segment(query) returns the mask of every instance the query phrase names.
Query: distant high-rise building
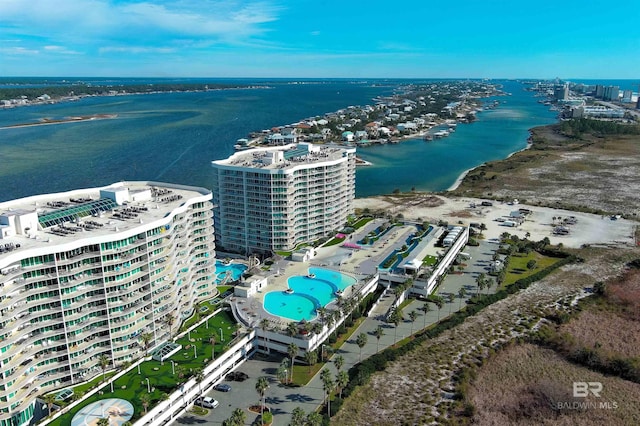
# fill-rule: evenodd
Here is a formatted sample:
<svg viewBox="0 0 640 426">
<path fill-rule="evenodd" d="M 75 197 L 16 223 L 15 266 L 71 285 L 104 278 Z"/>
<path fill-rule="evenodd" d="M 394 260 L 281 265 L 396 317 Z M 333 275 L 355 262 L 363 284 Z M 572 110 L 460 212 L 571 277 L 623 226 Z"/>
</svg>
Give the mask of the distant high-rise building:
<svg viewBox="0 0 640 426">
<path fill-rule="evenodd" d="M 554 96 L 556 100 L 564 100 L 568 99 L 569 95 L 569 89 L 568 84 L 562 84 L 558 85 L 554 85 Z"/>
<path fill-rule="evenodd" d="M 604 92 L 602 98 L 602 99 L 608 101 L 618 101 L 620 93 L 619 86 L 607 86 L 604 88 Z"/>
<path fill-rule="evenodd" d="M 602 85 L 596 85 L 595 92 L 595 97 L 601 99 L 603 98 L 604 94 L 604 88 L 606 88 Z"/>
<path fill-rule="evenodd" d="M 302 243 L 316 240 L 345 225 L 348 215 L 353 213 L 355 193 L 355 148 L 317 145 L 302 143 L 275 147 L 259 148 L 238 152 L 226 159 L 212 162 L 214 170 L 213 190 L 214 214 L 216 246 L 221 250 L 246 254 L 290 250 Z"/>
<path fill-rule="evenodd" d="M 632 101 L 632 97 L 633 93 L 632 90 L 625 90 L 623 91 L 622 102 L 627 103 L 631 103 Z"/>
<path fill-rule="evenodd" d="M 29 424 L 33 418 L 37 397 L 57 389 L 83 383 L 101 373 L 98 358 L 105 356 L 111 362 L 107 368 L 119 367 L 144 356 L 145 349 L 139 339 L 142 334 L 150 334 L 149 348 L 170 340 L 171 334 L 166 318 L 171 314 L 178 324 L 193 313 L 197 301 L 213 297 L 215 289 L 215 273 L 211 194 L 209 190 L 178 185 L 143 182 L 121 182 L 108 187 L 77 190 L 64 193 L 41 195 L 0 203 L 0 376 L 0 426 L 20 426 Z"/>
</svg>

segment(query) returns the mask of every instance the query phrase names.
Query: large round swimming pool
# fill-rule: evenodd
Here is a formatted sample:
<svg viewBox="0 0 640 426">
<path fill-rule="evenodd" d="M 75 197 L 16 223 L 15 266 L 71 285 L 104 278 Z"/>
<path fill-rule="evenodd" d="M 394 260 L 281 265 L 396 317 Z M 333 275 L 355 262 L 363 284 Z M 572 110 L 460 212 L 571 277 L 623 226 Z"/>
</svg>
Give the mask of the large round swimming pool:
<svg viewBox="0 0 640 426">
<path fill-rule="evenodd" d="M 314 267 L 308 269 L 308 276 L 293 276 L 288 279 L 288 286 L 294 292 L 273 291 L 266 294 L 264 300 L 264 309 L 271 314 L 297 321 L 314 319 L 317 314 L 317 308 L 325 306 L 337 298 L 336 292 L 344 290 L 358 281 L 354 278 L 337 271 Z"/>
</svg>

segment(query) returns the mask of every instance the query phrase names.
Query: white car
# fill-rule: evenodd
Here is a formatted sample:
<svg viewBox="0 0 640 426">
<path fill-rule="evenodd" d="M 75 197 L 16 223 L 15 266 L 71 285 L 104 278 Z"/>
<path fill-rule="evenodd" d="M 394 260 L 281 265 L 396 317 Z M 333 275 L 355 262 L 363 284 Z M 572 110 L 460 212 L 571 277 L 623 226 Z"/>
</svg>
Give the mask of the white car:
<svg viewBox="0 0 640 426">
<path fill-rule="evenodd" d="M 194 402 L 194 406 L 195 405 L 205 408 L 214 409 L 219 406 L 219 401 L 216 400 L 210 397 L 199 397 L 201 398 L 197 398 Z"/>
</svg>

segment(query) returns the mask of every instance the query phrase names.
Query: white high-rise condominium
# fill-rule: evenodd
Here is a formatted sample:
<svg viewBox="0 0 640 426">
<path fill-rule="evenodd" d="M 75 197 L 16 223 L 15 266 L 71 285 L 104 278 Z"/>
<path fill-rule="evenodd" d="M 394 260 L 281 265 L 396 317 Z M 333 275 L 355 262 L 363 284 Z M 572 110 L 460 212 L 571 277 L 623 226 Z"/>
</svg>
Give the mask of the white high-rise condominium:
<svg viewBox="0 0 640 426">
<path fill-rule="evenodd" d="M 216 244 L 220 250 L 244 254 L 265 253 L 281 250 L 291 250 L 301 243 L 312 241 L 344 226 L 349 214 L 353 214 L 353 203 L 355 196 L 355 148 L 317 145 L 302 143 L 275 147 L 259 148 L 237 152 L 227 159 L 211 162 L 214 169 L 213 194 Z"/>
<path fill-rule="evenodd" d="M 123 182 L 107 187 L 36 196 L 0 203 L 0 426 L 27 425 L 33 416 L 36 396 L 64 387 L 83 382 L 101 372 L 99 357 L 108 357 L 111 368 L 144 356 L 145 349 L 141 337 L 152 347 L 169 339 L 183 320 L 191 315 L 198 300 L 212 297 L 215 291 L 215 260 L 211 192 L 202 188 L 147 182 Z"/>
</svg>

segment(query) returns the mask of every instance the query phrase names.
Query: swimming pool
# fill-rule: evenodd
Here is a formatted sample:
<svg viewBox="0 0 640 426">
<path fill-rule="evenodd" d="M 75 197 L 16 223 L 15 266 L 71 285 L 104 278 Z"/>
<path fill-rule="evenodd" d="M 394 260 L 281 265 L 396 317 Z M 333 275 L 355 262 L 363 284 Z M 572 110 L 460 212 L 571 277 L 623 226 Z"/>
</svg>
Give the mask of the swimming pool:
<svg viewBox="0 0 640 426">
<path fill-rule="evenodd" d="M 234 263 L 226 264 L 218 260 L 216 262 L 216 285 L 227 283 L 238 280 L 241 276 L 243 272 L 247 270 L 248 267 L 246 265 L 238 263 Z"/>
<path fill-rule="evenodd" d="M 288 286 L 294 292 L 290 294 L 282 291 L 273 291 L 266 294 L 264 300 L 264 309 L 271 314 L 297 321 L 314 319 L 317 314 L 316 309 L 325 306 L 337 298 L 336 292 L 344 290 L 358 281 L 354 278 L 336 271 L 316 267 L 308 269 L 308 276 L 293 276 L 288 279 Z"/>
</svg>

